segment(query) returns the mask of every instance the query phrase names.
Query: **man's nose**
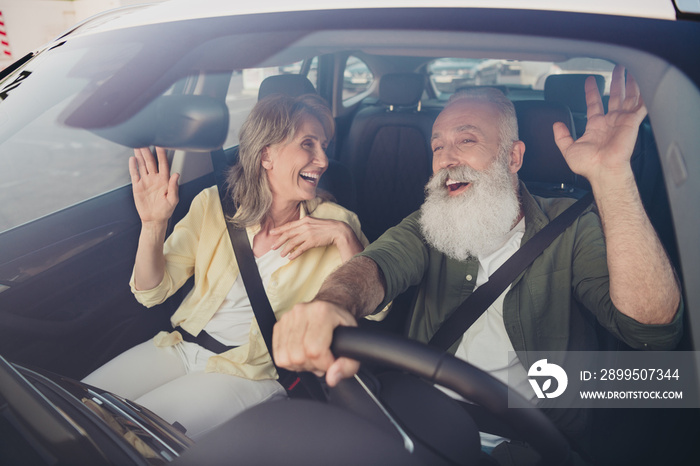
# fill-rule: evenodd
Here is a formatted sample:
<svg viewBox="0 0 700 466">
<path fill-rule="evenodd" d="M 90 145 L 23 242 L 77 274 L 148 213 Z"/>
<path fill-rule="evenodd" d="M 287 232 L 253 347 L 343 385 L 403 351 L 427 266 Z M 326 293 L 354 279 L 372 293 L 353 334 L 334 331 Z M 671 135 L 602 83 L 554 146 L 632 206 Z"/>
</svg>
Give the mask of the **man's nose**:
<svg viewBox="0 0 700 466">
<path fill-rule="evenodd" d="M 438 152 L 433 154 L 433 168 L 434 172 L 435 172 L 441 169 L 450 168 L 459 165 L 459 160 L 454 149 L 449 147 L 445 146 Z"/>
</svg>

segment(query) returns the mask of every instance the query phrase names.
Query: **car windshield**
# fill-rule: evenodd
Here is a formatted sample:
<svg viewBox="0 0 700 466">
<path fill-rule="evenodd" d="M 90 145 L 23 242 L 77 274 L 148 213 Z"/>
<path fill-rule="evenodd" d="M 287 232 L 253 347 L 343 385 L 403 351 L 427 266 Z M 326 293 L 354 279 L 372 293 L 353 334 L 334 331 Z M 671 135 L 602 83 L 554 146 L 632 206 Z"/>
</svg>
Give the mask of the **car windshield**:
<svg viewBox="0 0 700 466">
<path fill-rule="evenodd" d="M 255 64 L 261 57 L 244 57 L 229 64 L 226 73 L 218 72 L 221 67 L 227 68 L 218 57 L 226 56 L 229 61 L 234 60 L 236 54 L 228 53 L 242 40 L 252 40 L 244 35 L 221 39 L 215 33 L 203 48 L 207 52 L 202 54 L 200 47 L 192 46 L 190 53 L 199 57 L 197 64 L 187 60 L 179 64 L 180 54 L 162 58 L 162 67 L 172 69 L 163 76 L 141 70 L 154 52 L 163 46 L 163 38 L 155 31 L 147 29 L 136 34 L 128 33 L 115 34 L 114 40 L 86 41 L 77 40 L 59 44 L 32 60 L 0 81 L 0 165 L 0 188 L 5 201 L 0 208 L 0 232 L 127 184 L 129 176 L 124 164 L 131 151 L 124 139 L 107 135 L 105 128 L 113 128 L 137 114 L 156 98 L 174 93 L 190 92 L 197 79 L 222 82 L 225 87 L 230 81 L 238 90 L 227 95 L 231 106 L 228 146 L 237 144 L 238 129 L 257 96 L 257 89 L 264 77 L 283 72 L 277 67 L 251 68 L 240 74 L 240 64 Z M 39 194 L 48 183 L 55 195 L 49 196 Z"/>
<path fill-rule="evenodd" d="M 61 124 L 63 114 L 98 77 L 72 72 L 90 53 L 87 49 L 69 50 L 58 48 L 51 53 L 43 54 L 0 83 L 0 154 L 0 183 L 5 206 L 0 208 L 0 231 L 13 227 L 35 218 L 37 214 L 46 214 L 84 199 L 86 192 L 100 193 L 129 182 L 128 174 L 122 171 L 127 148 L 103 138 L 91 132 Z M 121 44 L 107 52 L 100 63 L 110 65 L 106 68 L 117 69 L 138 50 L 137 44 Z M 47 180 L 60 195 L 47 197 L 38 194 Z M 86 174 L 90 175 L 88 185 L 81 181 Z M 105 78 L 109 76 L 110 70 L 101 71 Z M 37 134 L 46 135 L 37 139 Z"/>
<path fill-rule="evenodd" d="M 439 145 L 446 132 L 434 130 L 437 121 L 449 119 L 448 100 L 459 91 L 486 87 L 500 89 L 473 92 L 475 98 L 497 96 L 508 109 L 512 133 L 500 128 L 500 152 L 507 155 L 503 138 L 512 134 L 514 167 L 501 166 L 517 191 L 507 207 L 522 210 L 504 253 L 510 254 L 531 238 L 536 225 L 565 210 L 564 205 L 593 191 L 584 170 L 572 170 L 559 147 L 581 137 L 589 124 L 586 98 L 594 94 L 593 81 L 601 92 L 601 109 L 609 104 L 613 69 L 623 64 L 640 85 L 630 94 L 648 103 L 648 116 L 637 99 L 635 115 L 636 144 L 629 158 L 643 208 L 663 250 L 684 289 L 693 293 L 697 277 L 693 249 L 698 222 L 691 205 L 696 197 L 698 94 L 698 65 L 686 50 L 648 42 L 645 25 L 669 32 L 672 20 L 604 17 L 636 36 L 589 28 L 597 16 L 558 12 L 514 12 L 492 8 L 384 8 L 232 14 L 227 1 L 185 14 L 185 0 L 162 19 L 152 12 L 166 12 L 166 3 L 85 26 L 58 39 L 0 77 L 0 341 L 0 351 L 40 393 L 45 370 L 81 381 L 123 353 L 172 329 L 178 310 L 196 305 L 214 314 L 229 304 L 228 288 L 210 304 L 197 294 L 208 273 L 235 280 L 238 269 L 200 272 L 198 251 L 177 263 L 176 277 L 140 294 L 132 278 L 144 224 L 137 190 L 144 168 L 167 166 L 177 177 L 177 205 L 158 219 L 163 241 L 184 238 L 205 202 L 213 201 L 219 237 L 230 254 L 217 194 L 227 182 L 236 186 L 233 165 L 247 153 L 239 147 L 239 131 L 270 82 L 284 82 L 272 93 L 314 93 L 329 106 L 335 134 L 317 153 L 324 167 L 300 168 L 282 192 L 313 204 L 318 189 L 357 225 L 350 225 L 362 245 L 376 241 L 410 263 L 408 249 L 425 251 L 384 286 L 385 300 L 397 303 L 384 321 L 362 323 L 405 335 L 419 327 L 419 340 L 429 341 L 433 315 L 410 323 L 423 299 L 439 314 L 482 285 L 501 257 L 480 270 L 477 255 L 453 257 L 426 239 L 422 224 L 427 184 L 432 178 L 445 192 L 446 203 L 479 185 L 454 169 L 442 182 L 433 173 L 450 163 L 448 151 L 479 153 L 487 132 L 495 141 L 496 123 L 454 125 L 460 137 Z M 515 293 L 501 295 L 501 306 L 516 295 L 542 314 L 528 315 L 527 343 L 538 341 L 540 329 L 565 349 L 580 342 L 553 338 L 579 326 L 602 348 L 633 324 L 612 305 L 604 250 L 610 243 L 593 208 L 584 212 L 596 249 L 579 257 L 577 238 L 569 252 L 541 259 L 552 267 L 522 279 Z M 232 346 L 257 345 L 266 383 L 275 370 L 254 325 L 246 321 Z M 526 344 L 514 337 L 521 323 L 501 313 L 492 340 L 499 350 Z M 81 412 L 114 422 L 94 396 L 74 392 Z M 445 244 L 459 244 L 460 231 L 451 213 L 439 215 Z M 553 316 L 561 306 L 549 304 L 549 295 L 562 290 L 562 306 L 572 310 L 554 324 L 540 316 Z M 117 409 L 138 408 L 140 395 L 127 394 L 113 402 Z M 559 261 L 594 266 L 595 280 Z M 615 348 L 646 344 L 636 335 L 613 343 Z M 159 147 L 155 164 L 144 149 L 133 164 L 134 148 Z M 689 22 L 678 21 L 682 38 L 697 38 Z M 524 199 L 542 208 L 524 221 Z M 519 352 L 507 361 L 529 374 Z M 432 276 L 432 259 L 451 272 Z M 272 275 L 265 287 L 289 290 Z M 690 316 L 693 302 L 684 295 L 680 308 Z M 484 211 L 501 214 L 497 203 L 485 203 Z M 693 348 L 689 331 L 679 348 Z M 294 297 L 284 297 L 285 310 L 292 309 Z M 518 374 L 525 390 L 531 390 L 524 374 Z M 38 368 L 36 377 L 18 367 Z M 471 165 L 466 154 L 456 165 Z M 248 306 L 244 318 L 256 321 Z M 605 313 L 593 312 L 600 300 Z M 263 160 L 269 145 L 256 153 Z M 463 224 L 480 223 L 464 216 Z M 502 14 L 511 21 L 493 21 Z"/>
<path fill-rule="evenodd" d="M 123 144 L 104 137 L 94 126 L 109 126 L 136 112 L 148 102 L 147 98 L 131 100 L 131 107 L 122 108 L 115 99 L 123 93 L 94 92 L 100 88 L 109 89 L 109 82 L 123 79 L 123 69 L 140 62 L 147 46 L 132 40 L 110 42 L 107 47 L 99 45 L 99 54 L 88 46 L 65 44 L 39 56 L 5 79 L 0 84 L 0 153 L 22 155 L 0 158 L 0 186 L 4 187 L 6 202 L 0 208 L 0 232 L 98 194 L 123 186 L 129 182 L 128 172 L 121 169 L 131 150 Z M 447 57 L 430 61 L 425 65 L 431 86 L 437 99 L 444 101 L 457 90 L 476 85 L 508 87 L 510 99 L 542 99 L 545 79 L 552 74 L 594 73 L 603 75 L 608 89 L 613 64 L 605 60 L 586 58 L 571 59 L 561 62 L 545 62 Z M 317 63 L 316 58 L 302 71 L 303 60 L 280 66 L 239 69 L 221 73 L 207 71 L 207 79 L 228 83 L 227 98 L 230 119 L 229 130 L 224 147 L 237 145 L 239 128 L 256 99 L 259 86 L 265 77 L 275 74 L 296 74 L 303 72 L 315 82 Z M 374 78 L 367 64 L 352 56 L 345 67 L 345 99 L 368 88 Z M 152 97 L 159 87 L 167 86 L 161 95 L 185 91 L 196 79 L 190 74 L 173 83 L 160 81 L 146 74 L 139 82 L 140 93 Z M 219 55 L 223 40 L 216 37 L 203 60 L 213 61 Z M 37 194 L 48 179 L 57 194 L 48 198 Z M 228 41 L 235 43 L 239 40 L 231 36 Z M 33 134 L 44 134 L 40 140 Z"/>
</svg>

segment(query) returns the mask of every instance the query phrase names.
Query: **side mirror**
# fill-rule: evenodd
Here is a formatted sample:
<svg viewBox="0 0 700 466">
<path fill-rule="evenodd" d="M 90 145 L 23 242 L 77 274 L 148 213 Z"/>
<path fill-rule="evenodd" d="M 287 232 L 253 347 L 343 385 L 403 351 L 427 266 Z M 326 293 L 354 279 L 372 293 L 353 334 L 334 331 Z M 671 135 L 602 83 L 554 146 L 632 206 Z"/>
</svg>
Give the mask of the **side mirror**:
<svg viewBox="0 0 700 466">
<path fill-rule="evenodd" d="M 95 134 L 111 141 L 130 147 L 160 146 L 165 148 L 195 151 L 211 151 L 221 148 L 228 134 L 229 114 L 227 106 L 221 101 L 207 96 L 195 95 L 167 95 L 158 98 L 125 122 L 111 127 L 90 130 Z"/>
</svg>

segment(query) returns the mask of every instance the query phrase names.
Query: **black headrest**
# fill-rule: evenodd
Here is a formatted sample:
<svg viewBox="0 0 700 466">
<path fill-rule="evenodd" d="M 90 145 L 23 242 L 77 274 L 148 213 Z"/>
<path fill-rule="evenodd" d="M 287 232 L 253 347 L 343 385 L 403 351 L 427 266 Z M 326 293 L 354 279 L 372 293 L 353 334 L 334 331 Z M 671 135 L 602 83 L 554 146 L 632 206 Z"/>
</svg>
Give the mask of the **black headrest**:
<svg viewBox="0 0 700 466">
<path fill-rule="evenodd" d="M 505 95 L 509 94 L 510 90 L 509 86 L 503 85 L 487 84 L 489 85 L 478 85 L 470 84 L 468 85 L 460 85 L 455 88 L 455 93 L 462 91 L 466 91 L 470 90 L 488 88 L 492 88 L 496 89 L 500 91 Z"/>
<path fill-rule="evenodd" d="M 305 94 L 315 94 L 316 90 L 311 82 L 305 76 L 296 74 L 285 74 L 270 76 L 264 79 L 259 87 L 258 100 L 272 94 L 283 94 L 295 97 Z"/>
<path fill-rule="evenodd" d="M 573 118 L 569 109 L 565 104 L 536 100 L 514 101 L 519 131 L 519 137 L 525 144 L 526 148 L 522 167 L 518 173 L 520 178 L 525 181 L 574 184 L 577 179 L 568 166 L 555 143 L 552 129 L 554 122 L 563 122 L 575 136 Z"/>
<path fill-rule="evenodd" d="M 425 76 L 415 73 L 393 73 L 382 76 L 379 85 L 379 98 L 384 104 L 400 106 L 416 106 L 421 99 L 425 85 Z"/>
<path fill-rule="evenodd" d="M 565 104 L 575 113 L 586 113 L 587 109 L 585 95 L 585 81 L 588 76 L 594 76 L 600 93 L 603 94 L 605 85 L 605 80 L 602 75 L 594 74 L 564 74 L 560 75 L 549 75 L 546 79 L 544 87 L 544 92 L 545 100 L 555 102 L 559 102 Z"/>
</svg>

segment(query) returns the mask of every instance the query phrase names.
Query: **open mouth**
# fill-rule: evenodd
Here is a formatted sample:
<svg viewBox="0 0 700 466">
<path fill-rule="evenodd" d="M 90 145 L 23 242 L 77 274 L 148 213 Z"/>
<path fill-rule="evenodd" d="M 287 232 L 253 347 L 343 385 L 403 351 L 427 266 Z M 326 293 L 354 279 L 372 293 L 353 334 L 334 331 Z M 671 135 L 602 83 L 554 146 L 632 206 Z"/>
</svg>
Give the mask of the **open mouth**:
<svg viewBox="0 0 700 466">
<path fill-rule="evenodd" d="M 455 194 L 460 193 L 465 190 L 472 183 L 468 182 L 464 182 L 448 179 L 445 184 L 446 188 L 450 194 Z"/>
<path fill-rule="evenodd" d="M 301 174 L 300 172 L 300 177 L 307 182 L 315 186 L 317 185 L 320 178 L 320 173 L 303 172 Z"/>
</svg>

